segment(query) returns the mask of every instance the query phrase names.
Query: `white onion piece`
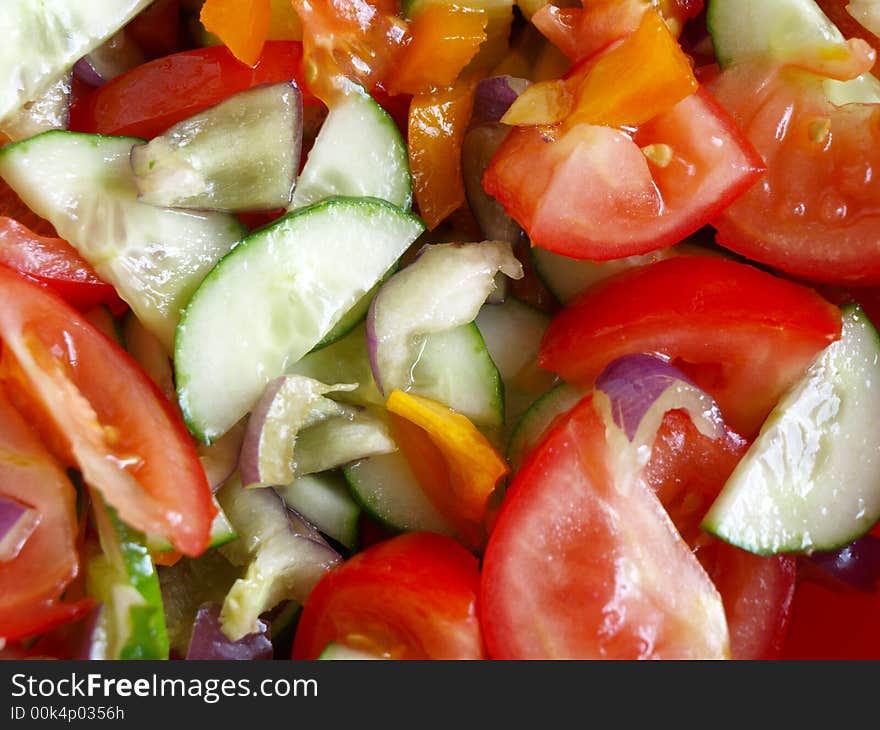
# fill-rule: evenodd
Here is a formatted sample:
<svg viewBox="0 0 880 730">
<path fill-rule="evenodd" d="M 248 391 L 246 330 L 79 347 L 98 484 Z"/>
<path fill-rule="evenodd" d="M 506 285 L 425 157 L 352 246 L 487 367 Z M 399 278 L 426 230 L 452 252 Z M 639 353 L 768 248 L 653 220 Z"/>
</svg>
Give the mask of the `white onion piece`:
<svg viewBox="0 0 880 730">
<path fill-rule="evenodd" d="M 395 389 L 407 390 L 413 385 L 412 371 L 418 360 L 425 336 L 430 333 L 446 331 L 473 321 L 487 298 L 495 288 L 495 277 L 499 271 L 511 278 L 518 279 L 523 276 L 522 266 L 513 254 L 510 243 L 502 241 L 486 241 L 479 243 L 451 243 L 426 246 L 414 262 L 390 278 L 379 290 L 371 305 L 367 319 L 367 342 L 373 376 L 379 389 L 386 394 Z"/>
<path fill-rule="evenodd" d="M 225 597 L 220 615 L 223 633 L 234 642 L 260 629 L 260 615 L 287 599 L 303 603 L 322 576 L 340 561 L 341 557 L 305 519 L 285 506 L 279 495 L 273 489 L 243 489 L 240 479 L 233 477 L 217 492 L 218 500 L 240 537 L 220 550 L 235 565 L 248 565 L 244 575 L 234 583 Z"/>
<path fill-rule="evenodd" d="M 875 35 L 880 36 L 880 3 L 876 0 L 853 0 L 846 5 L 846 11 L 863 26 Z"/>
<path fill-rule="evenodd" d="M 215 492 L 235 471 L 238 465 L 246 428 L 246 421 L 242 420 L 234 426 L 230 430 L 214 443 L 207 445 L 200 441 L 196 441 L 196 449 L 212 491 Z"/>
<path fill-rule="evenodd" d="M 16 500 L 0 496 L 0 562 L 8 562 L 15 559 L 40 522 L 40 516 L 39 511 Z"/>
<path fill-rule="evenodd" d="M 353 391 L 357 385 L 327 385 L 311 378 L 298 375 L 283 375 L 270 382 L 249 418 L 240 452 L 239 467 L 243 484 L 247 487 L 281 485 L 290 484 L 297 475 L 294 469 L 294 452 L 298 431 L 329 416 L 344 414 L 342 406 L 323 396 L 334 391 Z"/>
</svg>

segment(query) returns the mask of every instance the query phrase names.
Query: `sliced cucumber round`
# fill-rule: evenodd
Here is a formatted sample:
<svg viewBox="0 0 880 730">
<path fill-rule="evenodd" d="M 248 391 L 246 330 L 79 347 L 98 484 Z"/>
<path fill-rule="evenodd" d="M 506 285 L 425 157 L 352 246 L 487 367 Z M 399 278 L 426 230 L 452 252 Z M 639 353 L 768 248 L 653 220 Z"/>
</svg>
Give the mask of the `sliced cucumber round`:
<svg viewBox="0 0 880 730">
<path fill-rule="evenodd" d="M 522 416 L 511 435 L 507 451 L 507 459 L 513 473 L 518 471 L 528 454 L 539 442 L 542 436 L 555 418 L 573 408 L 584 396 L 584 391 L 569 384 L 561 383 L 538 398 Z"/>
<path fill-rule="evenodd" d="M 351 495 L 346 481 L 339 472 L 332 471 L 308 475 L 299 478 L 289 485 L 275 488 L 287 506 L 297 512 L 324 534 L 332 538 L 350 550 L 354 550 L 358 543 L 360 507 Z"/>
<path fill-rule="evenodd" d="M 47 85 L 72 67 L 76 61 L 103 43 L 149 4 L 151 0 L 53 0 L 4 0 L 0 5 L 0 27 L 4 40 L 0 47 L 0 68 L 4 69 L 0 82 L 0 119 L 36 97 Z"/>
<path fill-rule="evenodd" d="M 34 212 L 53 223 L 60 236 L 71 243 L 104 280 L 112 284 L 142 322 L 170 352 L 180 312 L 207 273 L 243 237 L 245 229 L 234 216 L 218 213 L 198 213 L 159 208 L 140 202 L 128 158 L 137 138 L 111 137 L 53 130 L 0 149 L 0 174 Z"/>
<path fill-rule="evenodd" d="M 333 196 L 373 197 L 385 200 L 404 210 L 409 210 L 412 196 L 412 185 L 406 145 L 394 121 L 374 99 L 359 86 L 353 86 L 345 96 L 331 108 L 308 155 L 307 161 L 297 181 L 289 210 L 294 210 Z"/>
<path fill-rule="evenodd" d="M 176 333 L 174 362 L 178 397 L 185 418 L 193 434 L 207 443 L 219 437 L 251 409 L 269 382 L 308 353 L 389 270 L 425 227 L 420 220 L 384 201 L 368 198 L 334 198 L 287 215 L 248 237 L 212 270 L 193 296 L 182 317 Z"/>
<path fill-rule="evenodd" d="M 355 498 L 370 516 L 395 531 L 430 531 L 451 535 L 455 533 L 425 494 L 405 457 L 400 451 L 371 457 L 343 468 L 343 473 Z"/>
<path fill-rule="evenodd" d="M 741 548 L 758 554 L 807 553 L 816 550 L 831 550 L 844 546 L 868 531 L 880 517 L 880 430 L 880 335 L 859 307 L 845 308 L 841 338 L 823 351 L 797 386 L 784 397 L 769 416 L 760 433 L 734 471 L 704 519 L 702 528 Z"/>
</svg>

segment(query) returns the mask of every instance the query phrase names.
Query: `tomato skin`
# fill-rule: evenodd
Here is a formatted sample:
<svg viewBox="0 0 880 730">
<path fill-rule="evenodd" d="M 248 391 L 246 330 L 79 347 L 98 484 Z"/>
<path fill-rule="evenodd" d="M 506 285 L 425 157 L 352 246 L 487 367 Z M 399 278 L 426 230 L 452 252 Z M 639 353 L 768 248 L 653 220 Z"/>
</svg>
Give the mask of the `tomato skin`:
<svg viewBox="0 0 880 730">
<path fill-rule="evenodd" d="M 216 513 L 206 475 L 180 415 L 130 356 L 52 292 L 30 282 L 10 270 L 0 266 L 0 338 L 3 342 L 1 376 L 18 406 L 24 407 L 47 443 L 52 443 L 59 458 L 72 459 L 90 485 L 99 490 L 124 521 L 142 532 L 166 536 L 180 552 L 195 557 L 208 546 L 211 524 Z"/>
<path fill-rule="evenodd" d="M 406 533 L 373 545 L 327 573 L 313 590 L 304 606 L 295 637 L 292 659 L 315 659 L 331 642 L 360 641 L 352 648 L 362 648 L 399 659 L 485 659 L 476 610 L 479 576 L 477 559 L 451 538 L 434 533 Z"/>
<path fill-rule="evenodd" d="M 75 131 L 151 138 L 160 134 L 172 125 L 222 101 L 233 94 L 260 84 L 295 80 L 302 91 L 304 104 L 317 103 L 307 91 L 300 72 L 302 44 L 295 41 L 268 41 L 256 66 L 252 68 L 238 61 L 225 46 L 213 46 L 185 51 L 160 58 L 137 67 L 101 86 L 71 110 L 70 128 Z"/>
<path fill-rule="evenodd" d="M 118 306 L 119 300 L 114 288 L 100 279 L 91 267 L 72 246 L 62 239 L 39 236 L 13 219 L 0 216 L 0 264 L 10 267 L 52 289 L 62 296 L 67 302 L 83 311 L 102 303 L 113 303 L 114 307 Z"/>
<path fill-rule="evenodd" d="M 669 110 L 640 126 L 632 136 L 612 128 L 578 125 L 562 133 L 537 127 L 514 128 L 495 154 L 483 178 L 484 187 L 528 233 L 534 245 L 577 259 L 607 260 L 645 253 L 674 244 L 703 226 L 754 183 L 764 169 L 760 159 L 723 109 L 702 88 Z M 653 144 L 670 146 L 673 156 L 666 168 L 649 162 L 640 149 Z"/>
<path fill-rule="evenodd" d="M 732 114 L 765 161 L 767 172 L 761 180 L 714 219 L 718 243 L 745 256 L 803 279 L 826 283 L 862 286 L 880 283 L 880 195 L 872 181 L 880 167 L 880 106 L 873 104 L 849 104 L 837 108 L 826 99 L 820 78 L 794 68 L 767 67 L 756 63 L 742 63 L 724 70 L 710 85 L 720 103 Z"/>
<path fill-rule="evenodd" d="M 742 435 L 753 436 L 782 393 L 800 377 L 817 353 L 840 336 L 840 310 L 806 287 L 771 275 L 748 265 L 718 258 L 682 256 L 622 272 L 589 289 L 555 317 L 545 333 L 539 354 L 539 365 L 560 375 L 563 379 L 589 387 L 605 365 L 622 355 L 643 352 L 668 356 L 717 401 L 728 425 Z"/>
<path fill-rule="evenodd" d="M 59 602 L 60 596 L 80 572 L 77 540 L 76 492 L 64 471 L 48 452 L 0 388 L 0 494 L 39 510 L 40 522 L 12 561 L 0 562 L 0 636 L 10 641 L 37 634 L 76 618 L 89 609 L 93 601 Z"/>
</svg>

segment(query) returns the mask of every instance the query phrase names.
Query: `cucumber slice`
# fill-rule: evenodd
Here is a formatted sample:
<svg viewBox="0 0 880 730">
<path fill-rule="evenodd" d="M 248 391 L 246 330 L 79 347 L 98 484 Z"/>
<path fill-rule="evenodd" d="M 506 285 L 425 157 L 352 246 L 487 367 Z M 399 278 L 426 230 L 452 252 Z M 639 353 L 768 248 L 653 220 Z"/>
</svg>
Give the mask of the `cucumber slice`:
<svg viewBox="0 0 880 730">
<path fill-rule="evenodd" d="M 507 448 L 507 459 L 512 471 L 517 472 L 530 452 L 539 442 L 542 436 L 556 417 L 570 410 L 585 396 L 584 391 L 565 383 L 561 383 L 538 398 L 524 414 L 513 431 Z"/>
<path fill-rule="evenodd" d="M 334 343 L 310 353 L 288 368 L 287 373 L 301 375 L 326 383 L 357 383 L 358 387 L 353 391 L 340 391 L 334 394 L 335 400 L 355 404 L 384 406 L 384 399 L 375 384 L 370 365 L 366 343 L 365 326 L 361 322 L 350 333 Z"/>
<path fill-rule="evenodd" d="M 352 307 L 323 339 L 314 347 L 315 351 L 340 340 L 356 328 L 358 324 L 364 321 L 373 298 L 386 279 L 398 270 L 396 264 L 385 276 Z"/>
<path fill-rule="evenodd" d="M 113 509 L 104 503 L 99 496 L 93 494 L 95 516 L 102 552 L 89 561 L 87 569 L 87 591 L 104 604 L 95 633 L 100 638 L 92 649 L 95 658 L 118 659 L 168 659 L 169 646 L 158 576 L 143 535 L 131 529 L 120 520 Z"/>
<path fill-rule="evenodd" d="M 289 203 L 299 164 L 302 133 L 302 94 L 293 82 L 283 82 L 250 89 L 233 95 L 222 102 L 175 125 L 146 144 L 135 145 L 131 152 L 131 163 L 142 202 L 158 206 L 233 212 L 268 210 L 286 207 Z"/>
<path fill-rule="evenodd" d="M 69 70 L 58 79 L 48 85 L 42 92 L 6 117 L 0 124 L 0 132 L 11 141 L 20 141 L 52 129 L 67 129 L 69 125 L 69 115 L 72 74 Z"/>
<path fill-rule="evenodd" d="M 451 535 L 455 533 L 425 494 L 401 451 L 368 458 L 343 468 L 343 474 L 355 498 L 370 516 L 395 531 L 430 531 Z"/>
<path fill-rule="evenodd" d="M 815 48 L 820 53 L 831 57 L 845 48 L 844 36 L 814 0 L 709 0 L 706 21 L 719 64 L 723 68 L 735 62 L 757 57 L 768 57 L 784 62 L 807 48 Z M 869 72 L 850 81 L 825 80 L 825 91 L 830 101 L 838 105 L 849 103 L 880 103 L 880 81 Z"/>
<path fill-rule="evenodd" d="M 497 367 L 503 383 L 505 414 L 505 424 L 511 429 L 535 399 L 552 387 L 556 379 L 555 375 L 537 367 L 537 357 L 541 340 L 550 320 L 549 316 L 513 298 L 507 298 L 502 304 L 483 306 L 475 322 L 483 337 L 491 357 Z"/>
<path fill-rule="evenodd" d="M 190 429 L 197 438 L 209 442 L 219 437 L 252 408 L 269 382 L 307 354 L 386 273 L 425 228 L 421 221 L 384 201 L 374 199 L 334 198 L 288 215 L 248 237 L 210 272 L 191 300 L 181 318 L 176 337 L 174 364 L 179 402 Z"/>
<path fill-rule="evenodd" d="M 395 451 L 397 447 L 390 434 L 386 420 L 379 415 L 348 406 L 341 406 L 345 411 L 343 415 L 328 418 L 303 430 L 298 436 L 294 453 L 294 470 L 297 476 L 304 476 L 337 468 L 360 459 Z"/>
<path fill-rule="evenodd" d="M 449 330 L 426 335 L 421 353 L 412 370 L 412 384 L 408 392 L 435 400 L 464 415 L 480 428 L 497 429 L 504 425 L 504 391 L 501 376 L 489 353 L 484 340 L 476 324 L 470 323 Z"/>
<path fill-rule="evenodd" d="M 51 131 L 0 149 L 0 174 L 34 212 L 53 223 L 60 236 L 71 243 L 104 280 L 112 284 L 142 322 L 170 351 L 180 311 L 212 266 L 243 236 L 244 228 L 234 216 L 217 213 L 196 213 L 157 208 L 139 202 L 129 163 L 130 150 L 139 139 Z"/>
<path fill-rule="evenodd" d="M 0 49 L 0 68 L 4 69 L 0 83 L 0 119 L 36 97 L 46 86 L 72 67 L 77 60 L 99 46 L 153 1 L 151 0 L 41 0 L 4 0 L 0 5 L 0 35 L 3 39 Z"/>
<path fill-rule="evenodd" d="M 348 93 L 332 107 L 320 130 L 297 182 L 289 209 L 294 210 L 333 196 L 370 197 L 383 199 L 404 210 L 410 210 L 412 190 L 407 148 L 395 123 L 379 104 L 360 87 L 352 85 Z"/>
<path fill-rule="evenodd" d="M 339 472 L 329 471 L 300 477 L 289 485 L 275 488 L 287 506 L 297 512 L 324 534 L 335 540 L 350 550 L 354 550 L 358 543 L 361 508 L 353 498 L 346 482 Z"/>
<path fill-rule="evenodd" d="M 799 384 L 780 401 L 703 520 L 703 529 L 752 553 L 767 554 L 839 549 L 867 532 L 880 519 L 880 476 L 876 470 L 880 459 L 880 433 L 876 430 L 880 415 L 880 335 L 858 306 L 844 309 L 842 336 L 819 356 Z"/>
</svg>

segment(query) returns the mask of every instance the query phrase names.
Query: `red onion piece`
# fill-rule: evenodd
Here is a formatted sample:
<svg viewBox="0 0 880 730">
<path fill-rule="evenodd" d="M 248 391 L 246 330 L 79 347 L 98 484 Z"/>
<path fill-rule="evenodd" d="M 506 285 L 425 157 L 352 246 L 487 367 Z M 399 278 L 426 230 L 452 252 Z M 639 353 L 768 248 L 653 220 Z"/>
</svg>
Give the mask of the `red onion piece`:
<svg viewBox="0 0 880 730">
<path fill-rule="evenodd" d="M 686 375 L 665 360 L 657 356 L 645 354 L 633 354 L 613 360 L 597 378 L 595 388 L 608 396 L 611 407 L 611 415 L 616 426 L 624 432 L 629 441 L 634 441 L 639 430 L 649 413 L 655 412 L 656 422 L 652 430 L 656 431 L 665 412 L 679 408 L 687 410 L 695 425 L 702 431 L 718 435 L 721 418 L 717 406 L 710 397 L 698 389 Z"/>
<path fill-rule="evenodd" d="M 91 86 L 97 87 L 145 62 L 146 58 L 140 47 L 129 38 L 125 31 L 121 30 L 110 38 L 103 44 L 79 60 L 74 66 L 74 73 L 79 80 Z"/>
<path fill-rule="evenodd" d="M 218 604 L 209 603 L 201 606 L 197 613 L 186 660 L 271 660 L 273 656 L 273 647 L 268 634 L 268 626 L 264 621 L 259 621 L 260 631 L 246 635 L 237 641 L 231 641 L 222 631 L 219 618 L 220 608 Z"/>
<path fill-rule="evenodd" d="M 471 121 L 472 126 L 490 123 L 498 122 L 517 98 L 531 84 L 529 80 L 508 75 L 485 78 L 478 83 L 475 90 L 474 103 Z"/>
<path fill-rule="evenodd" d="M 33 533 L 40 521 L 39 511 L 16 500 L 0 496 L 0 562 L 6 562 L 14 560 L 19 554 L 24 545 Z"/>
<path fill-rule="evenodd" d="M 821 572 L 822 576 L 864 592 L 874 592 L 880 588 L 880 538 L 869 533 L 837 551 L 816 553 L 805 559 L 809 565 Z"/>
</svg>

